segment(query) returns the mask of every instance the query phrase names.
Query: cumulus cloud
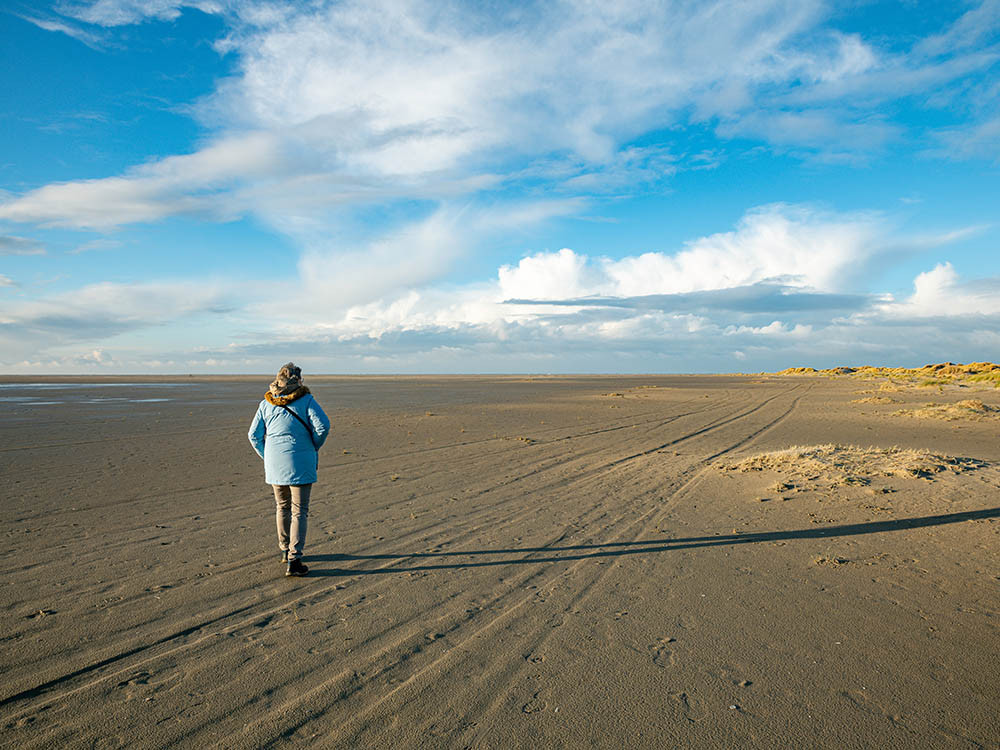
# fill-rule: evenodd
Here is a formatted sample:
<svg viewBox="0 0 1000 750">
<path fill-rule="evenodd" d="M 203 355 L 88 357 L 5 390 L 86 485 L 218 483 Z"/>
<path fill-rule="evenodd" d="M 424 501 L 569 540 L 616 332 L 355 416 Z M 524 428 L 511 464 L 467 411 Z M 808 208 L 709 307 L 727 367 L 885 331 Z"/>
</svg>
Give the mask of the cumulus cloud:
<svg viewBox="0 0 1000 750">
<path fill-rule="evenodd" d="M 730 230 L 691 240 L 678 249 L 617 258 L 592 256 L 569 249 L 532 254 L 498 268 L 494 277 L 458 285 L 438 283 L 442 259 L 459 257 L 466 232 L 483 234 L 570 208 L 556 202 L 491 213 L 438 211 L 356 254 L 357 268 L 337 264 L 348 255 L 317 250 L 302 256 L 299 280 L 269 281 L 264 295 L 250 295 L 234 283 L 99 284 L 38 299 L 0 302 L 0 338 L 8 367 L 42 358 L 66 369 L 91 367 L 78 358 L 98 347 L 114 351 L 118 364 L 143 371 L 146 360 L 186 371 L 208 360 L 238 368 L 263 367 L 268 356 L 313 357 L 317 367 L 363 372 L 532 370 L 545 371 L 669 370 L 700 370 L 765 369 L 779 363 L 833 364 L 862 359 L 891 362 L 932 360 L 946 328 L 952 359 L 987 340 L 968 333 L 1000 326 L 1000 281 L 962 281 L 946 262 L 916 277 L 912 294 L 902 299 L 853 292 L 851 278 L 878 263 L 880 255 L 911 243 L 922 251 L 968 233 L 961 229 L 907 240 L 893 232 L 893 222 L 878 214 L 829 212 L 812 206 L 776 204 L 751 210 Z M 148 351 L 122 351 L 123 335 L 212 316 L 221 311 L 240 321 L 243 331 L 227 346 Z M 264 299 L 250 304 L 232 300 Z"/>
<path fill-rule="evenodd" d="M 912 295 L 901 301 L 891 301 L 880 307 L 881 313 L 892 318 L 912 319 L 916 318 L 974 316 L 1000 316 L 1000 279 L 990 278 L 963 282 L 950 262 L 937 264 L 932 270 L 920 273 L 914 280 Z"/>
<path fill-rule="evenodd" d="M 338 341 L 376 340 L 416 331 L 482 336 L 495 342 L 556 331 L 567 342 L 643 340 L 648 343 L 683 330 L 685 336 L 711 332 L 742 337 L 802 338 L 834 317 L 858 314 L 884 301 L 878 297 L 850 292 L 853 279 L 899 241 L 888 239 L 889 222 L 876 214 L 836 214 L 812 207 L 777 204 L 752 210 L 730 231 L 692 240 L 675 253 L 659 252 L 620 258 L 592 257 L 564 248 L 556 252 L 535 253 L 498 269 L 496 279 L 447 289 L 427 284 L 368 303 L 350 304 L 345 311 L 327 303 L 325 320 L 297 329 L 304 336 L 325 336 Z M 419 248 L 413 255 L 420 262 Z"/>
<path fill-rule="evenodd" d="M 0 274 L 0 288 L 9 288 L 18 286 L 17 282 L 8 277 L 4 275 Z"/>
<path fill-rule="evenodd" d="M 849 289 L 866 262 L 885 248 L 887 221 L 875 214 L 834 214 L 807 206 L 775 204 L 748 211 L 733 231 L 711 235 L 688 243 L 679 253 L 651 252 L 614 260 L 605 258 L 590 262 L 566 248 L 556 253 L 541 253 L 521 260 L 516 267 L 506 266 L 500 269 L 500 289 L 505 298 L 546 300 L 588 296 L 629 297 L 686 293 L 739 287 L 781 278 L 787 285 L 829 291 Z"/>
<path fill-rule="evenodd" d="M 920 322 L 934 315 L 1000 315 L 996 283 L 961 283 L 947 264 L 916 279 L 913 297 L 897 302 L 888 295 L 852 294 L 852 277 L 866 272 L 882 253 L 910 244 L 925 250 L 935 238 L 925 235 L 909 241 L 891 234 L 891 222 L 875 214 L 836 214 L 805 206 L 771 205 L 748 212 L 732 231 L 693 240 L 677 251 L 613 259 L 586 256 L 570 249 L 529 255 L 516 264 L 501 265 L 494 280 L 456 288 L 423 287 L 352 308 L 283 338 L 283 346 L 294 347 L 296 340 L 309 349 L 352 362 L 360 371 L 427 370 L 432 359 L 449 371 L 522 369 L 602 371 L 612 362 L 621 369 L 662 369 L 686 371 L 695 358 L 703 369 L 765 368 L 765 362 L 832 364 L 866 358 L 881 361 L 931 360 L 940 343 L 940 328 Z M 955 338 L 956 351 L 972 352 L 975 341 L 962 334 Z M 958 230 L 937 235 L 939 245 L 967 232 Z"/>
<path fill-rule="evenodd" d="M 595 293 L 594 284 L 584 279 L 587 274 L 586 258 L 578 255 L 567 247 L 555 253 L 540 253 L 523 259 L 515 266 L 502 266 L 499 270 L 499 283 L 501 295 L 508 299 L 544 300 L 573 298 Z"/>
</svg>

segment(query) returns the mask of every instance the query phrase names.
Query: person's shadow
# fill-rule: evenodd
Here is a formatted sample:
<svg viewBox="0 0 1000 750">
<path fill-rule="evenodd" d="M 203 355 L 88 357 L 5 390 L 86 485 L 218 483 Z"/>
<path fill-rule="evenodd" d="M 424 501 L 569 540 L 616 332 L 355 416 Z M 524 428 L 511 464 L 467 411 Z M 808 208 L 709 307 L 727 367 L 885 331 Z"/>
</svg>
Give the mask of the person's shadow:
<svg viewBox="0 0 1000 750">
<path fill-rule="evenodd" d="M 310 575 L 325 576 L 385 575 L 397 573 L 558 562 L 586 559 L 596 559 L 629 555 L 661 553 L 684 549 L 804 539 L 823 539 L 890 532 L 1000 517 L 1000 507 L 912 518 L 782 531 L 754 532 L 708 536 L 565 546 L 529 547 L 406 553 L 360 554 L 309 554 L 309 562 L 339 562 L 385 560 L 416 561 L 454 557 L 474 558 L 466 561 L 396 565 L 377 568 L 351 567 L 336 569 L 311 569 Z M 475 560 L 482 556 L 501 556 L 491 560 Z"/>
</svg>

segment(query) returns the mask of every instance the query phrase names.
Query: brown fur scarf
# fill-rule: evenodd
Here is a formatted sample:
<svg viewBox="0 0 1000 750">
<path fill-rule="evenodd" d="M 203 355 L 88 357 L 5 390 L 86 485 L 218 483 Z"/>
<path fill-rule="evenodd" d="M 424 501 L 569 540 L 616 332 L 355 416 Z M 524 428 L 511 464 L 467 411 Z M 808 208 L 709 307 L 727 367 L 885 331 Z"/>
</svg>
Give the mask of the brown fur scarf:
<svg viewBox="0 0 1000 750">
<path fill-rule="evenodd" d="M 281 395 L 275 395 L 270 390 L 266 392 L 264 397 L 267 402 L 276 406 L 284 406 L 310 393 L 309 389 L 305 386 L 300 386 L 290 393 Z"/>
</svg>

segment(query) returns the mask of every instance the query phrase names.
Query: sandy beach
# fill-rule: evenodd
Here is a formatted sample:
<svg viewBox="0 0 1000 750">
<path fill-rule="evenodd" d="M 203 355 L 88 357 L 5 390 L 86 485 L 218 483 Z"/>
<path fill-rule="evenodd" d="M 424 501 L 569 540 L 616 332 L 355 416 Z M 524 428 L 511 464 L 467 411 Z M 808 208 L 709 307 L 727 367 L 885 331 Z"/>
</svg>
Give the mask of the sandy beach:
<svg viewBox="0 0 1000 750">
<path fill-rule="evenodd" d="M 245 434 L 269 377 L 177 378 L 6 378 L 0 381 L 2 505 L 0 746 L 14 748 L 214 747 L 473 748 L 685 747 L 1000 748 L 1000 418 L 1000 391 L 990 385 L 879 388 L 884 381 L 812 376 L 446 377 L 306 377 L 306 381 L 333 421 L 333 434 L 320 456 L 320 481 L 314 488 L 307 548 L 308 578 L 286 578 L 278 558 L 271 492 Z M 966 412 L 948 406 L 972 400 L 983 408 Z"/>
</svg>

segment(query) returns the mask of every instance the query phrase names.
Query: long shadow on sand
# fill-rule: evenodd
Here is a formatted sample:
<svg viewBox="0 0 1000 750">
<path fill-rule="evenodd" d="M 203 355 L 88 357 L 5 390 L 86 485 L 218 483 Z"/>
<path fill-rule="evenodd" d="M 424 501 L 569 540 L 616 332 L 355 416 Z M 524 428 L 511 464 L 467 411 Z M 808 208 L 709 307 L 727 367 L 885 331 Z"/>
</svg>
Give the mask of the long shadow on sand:
<svg viewBox="0 0 1000 750">
<path fill-rule="evenodd" d="M 580 545 L 512 548 L 368 555 L 334 554 L 308 555 L 310 562 L 333 561 L 341 562 L 377 560 L 417 560 L 452 557 L 469 557 L 502 555 L 509 556 L 487 561 L 473 560 L 375 568 L 313 569 L 309 575 L 328 576 L 382 574 L 566 561 L 674 551 L 693 548 L 805 539 L 822 539 L 898 531 L 1000 517 L 1000 507 L 986 509 L 912 518 L 804 529 L 695 537 Z M 523 557 L 508 557 L 511 555 L 531 555 Z M 534 553 L 548 553 L 542 557 Z"/>
</svg>

